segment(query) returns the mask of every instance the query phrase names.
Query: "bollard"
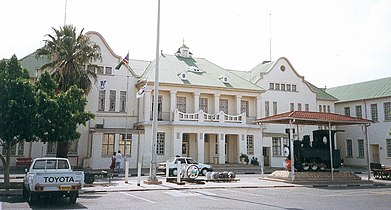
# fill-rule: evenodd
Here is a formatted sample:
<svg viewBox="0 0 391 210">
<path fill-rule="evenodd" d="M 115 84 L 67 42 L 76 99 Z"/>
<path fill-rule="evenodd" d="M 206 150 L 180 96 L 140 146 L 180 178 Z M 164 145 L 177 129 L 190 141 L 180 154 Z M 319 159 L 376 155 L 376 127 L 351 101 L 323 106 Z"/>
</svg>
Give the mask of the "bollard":
<svg viewBox="0 0 391 210">
<path fill-rule="evenodd" d="M 181 183 L 180 176 L 180 169 L 181 165 L 179 161 L 177 163 L 177 184 Z"/>
<path fill-rule="evenodd" d="M 128 160 L 126 160 L 125 165 L 125 183 L 128 183 L 128 176 L 129 168 L 129 164 Z"/>
</svg>

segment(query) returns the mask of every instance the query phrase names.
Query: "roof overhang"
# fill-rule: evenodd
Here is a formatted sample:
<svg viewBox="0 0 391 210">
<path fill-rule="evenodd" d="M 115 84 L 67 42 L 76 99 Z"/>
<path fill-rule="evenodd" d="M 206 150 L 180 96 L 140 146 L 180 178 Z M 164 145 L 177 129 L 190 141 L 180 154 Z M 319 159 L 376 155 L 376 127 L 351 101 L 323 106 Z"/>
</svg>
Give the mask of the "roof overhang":
<svg viewBox="0 0 391 210">
<path fill-rule="evenodd" d="M 269 117 L 262 118 L 255 120 L 255 123 L 262 124 L 270 123 L 275 124 L 288 124 L 309 125 L 328 125 L 330 124 L 334 126 L 343 125 L 370 125 L 373 121 L 367 119 L 357 118 L 332 113 L 318 112 L 296 111 L 288 112 L 271 116 Z"/>
</svg>

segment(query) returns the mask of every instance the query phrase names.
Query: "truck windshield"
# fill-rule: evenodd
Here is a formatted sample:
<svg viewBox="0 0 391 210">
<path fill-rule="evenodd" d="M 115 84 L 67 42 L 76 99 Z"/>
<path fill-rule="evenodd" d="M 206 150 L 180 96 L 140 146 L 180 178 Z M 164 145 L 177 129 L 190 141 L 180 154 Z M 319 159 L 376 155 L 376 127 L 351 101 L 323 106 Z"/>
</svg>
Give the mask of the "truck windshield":
<svg viewBox="0 0 391 210">
<path fill-rule="evenodd" d="M 54 160 L 47 159 L 45 160 L 37 160 L 34 165 L 33 168 L 34 169 L 69 169 L 69 166 L 67 161 L 65 160 L 58 160 L 52 159 Z"/>
</svg>

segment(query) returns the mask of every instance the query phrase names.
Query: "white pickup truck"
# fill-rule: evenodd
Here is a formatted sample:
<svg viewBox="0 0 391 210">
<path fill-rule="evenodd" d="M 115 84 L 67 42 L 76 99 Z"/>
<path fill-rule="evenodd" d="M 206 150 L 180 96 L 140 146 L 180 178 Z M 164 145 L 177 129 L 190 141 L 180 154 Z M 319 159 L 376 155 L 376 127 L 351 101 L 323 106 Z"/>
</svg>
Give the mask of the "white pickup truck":
<svg viewBox="0 0 391 210">
<path fill-rule="evenodd" d="M 79 191 L 83 187 L 84 181 L 84 171 L 73 171 L 70 164 L 68 159 L 64 158 L 37 158 L 33 160 L 33 161 L 27 173 L 24 178 L 23 189 L 23 196 L 30 204 L 34 202 L 43 197 L 57 197 L 57 198 L 65 196 L 69 198 L 69 203 L 75 203 L 79 195 Z"/>
</svg>

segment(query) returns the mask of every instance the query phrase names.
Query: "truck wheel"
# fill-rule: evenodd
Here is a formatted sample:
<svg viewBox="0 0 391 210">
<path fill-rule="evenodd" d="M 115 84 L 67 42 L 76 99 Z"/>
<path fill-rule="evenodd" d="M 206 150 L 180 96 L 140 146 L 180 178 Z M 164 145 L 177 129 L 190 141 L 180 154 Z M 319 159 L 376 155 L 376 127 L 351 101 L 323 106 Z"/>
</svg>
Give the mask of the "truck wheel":
<svg viewBox="0 0 391 210">
<path fill-rule="evenodd" d="M 27 202 L 31 205 L 34 204 L 37 200 L 38 195 L 37 194 L 30 191 L 29 190 L 28 195 L 27 200 L 28 198 Z"/>
<path fill-rule="evenodd" d="M 24 185 L 23 188 L 22 195 L 24 200 L 27 200 L 28 196 L 28 192 L 26 188 L 25 187 Z"/>
<path fill-rule="evenodd" d="M 69 203 L 72 204 L 76 203 L 77 198 L 78 196 L 78 192 L 71 192 L 69 196 Z"/>
</svg>

